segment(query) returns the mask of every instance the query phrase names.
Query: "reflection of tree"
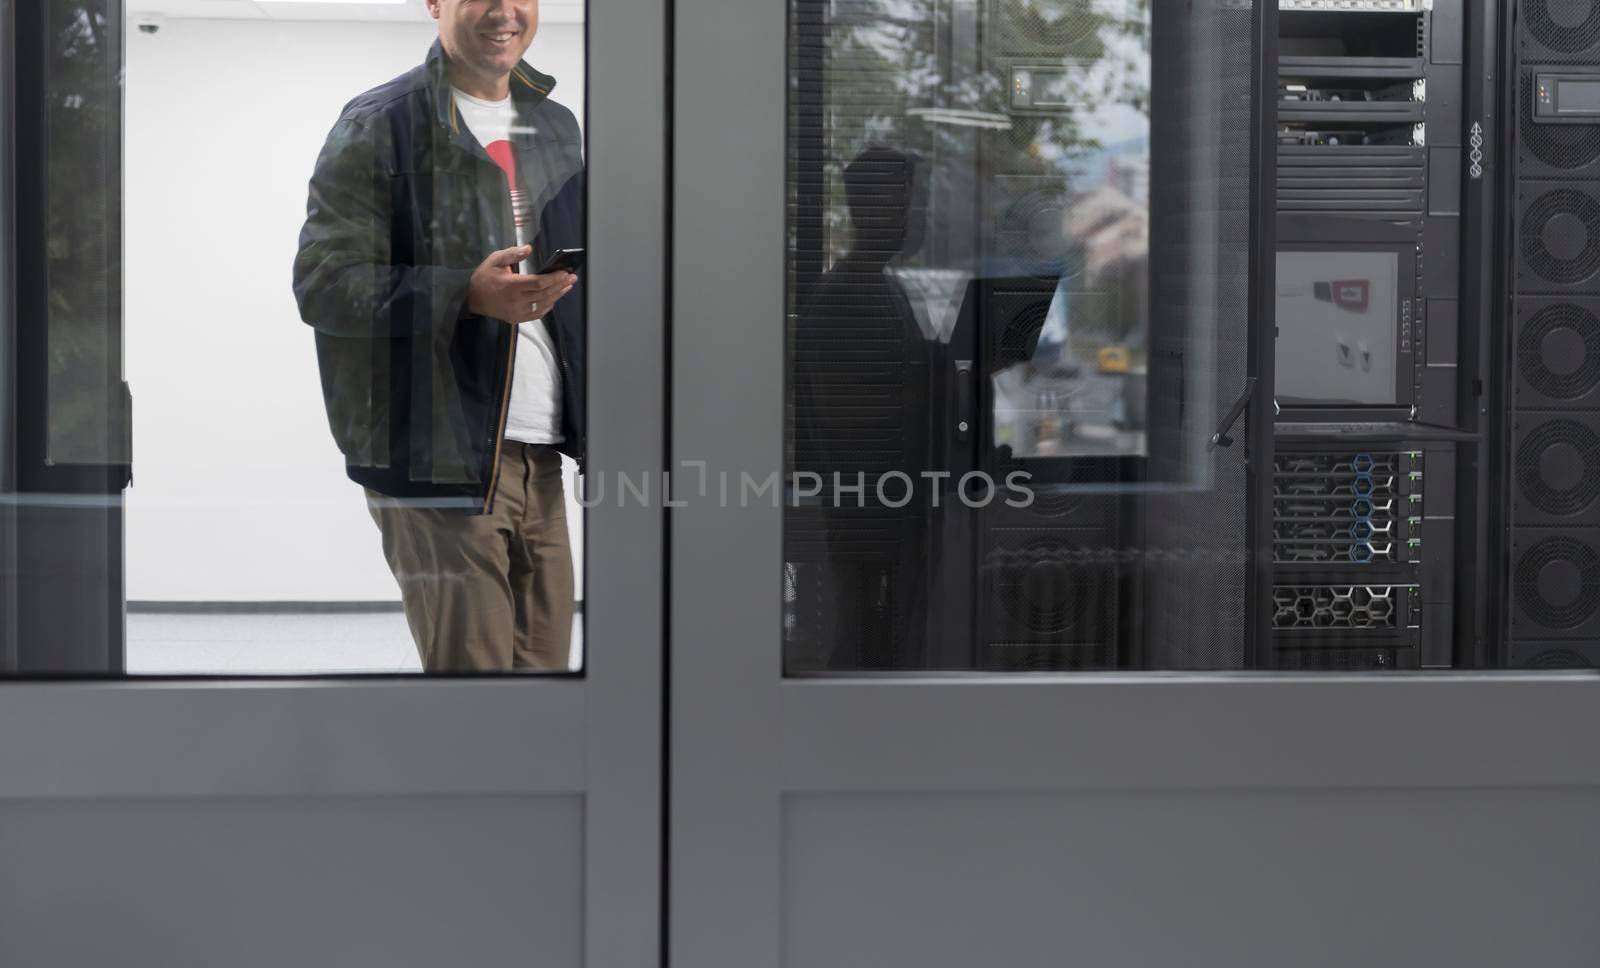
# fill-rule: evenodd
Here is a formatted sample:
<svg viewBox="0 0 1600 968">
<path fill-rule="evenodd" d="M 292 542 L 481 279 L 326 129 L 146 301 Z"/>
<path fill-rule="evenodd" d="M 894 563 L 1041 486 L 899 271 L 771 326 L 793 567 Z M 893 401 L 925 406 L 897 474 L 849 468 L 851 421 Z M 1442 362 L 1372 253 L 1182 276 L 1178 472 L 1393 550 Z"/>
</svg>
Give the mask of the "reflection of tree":
<svg viewBox="0 0 1600 968">
<path fill-rule="evenodd" d="M 982 163 L 984 154 L 1004 154 L 1001 166 L 1011 173 L 1066 176 L 1105 146 L 1093 120 L 1096 112 L 1113 105 L 1146 117 L 1149 111 L 1149 0 L 982 0 L 974 7 L 922 0 L 797 0 L 797 16 L 813 15 L 821 25 L 823 88 L 814 123 L 824 125 L 825 226 L 831 256 L 837 257 L 848 235 L 841 177 L 842 164 L 875 143 L 912 150 L 936 160 L 931 170 L 934 199 L 975 198 L 979 178 L 996 166 Z M 1010 68 L 1023 65 L 1071 67 L 1063 79 L 1067 99 L 1082 106 L 1079 110 L 1032 114 L 1011 114 L 1009 102 Z M 973 113 L 969 124 L 927 121 L 929 108 Z M 957 7 L 977 18 L 966 36 L 957 31 Z M 947 50 L 939 50 L 940 38 L 956 38 Z M 928 260 L 938 262 L 940 249 L 928 249 Z"/>
<path fill-rule="evenodd" d="M 113 462 L 126 459 L 120 452 L 120 395 L 109 395 L 120 362 L 113 359 L 120 322 L 120 81 L 120 29 L 111 16 L 116 7 L 105 0 L 48 0 L 48 40 L 45 89 L 47 172 L 45 257 L 48 317 L 48 451 L 53 460 L 65 462 Z"/>
</svg>

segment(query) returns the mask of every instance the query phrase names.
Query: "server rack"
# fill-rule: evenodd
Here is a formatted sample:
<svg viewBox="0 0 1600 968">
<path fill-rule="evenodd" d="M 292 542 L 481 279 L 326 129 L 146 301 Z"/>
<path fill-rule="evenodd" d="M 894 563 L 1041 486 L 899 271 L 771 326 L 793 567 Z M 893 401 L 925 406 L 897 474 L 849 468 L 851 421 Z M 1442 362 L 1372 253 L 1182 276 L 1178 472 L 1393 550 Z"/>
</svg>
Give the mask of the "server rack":
<svg viewBox="0 0 1600 968">
<path fill-rule="evenodd" d="M 1507 365 L 1498 374 L 1505 403 L 1498 426 L 1501 498 L 1494 530 L 1504 562 L 1499 599 L 1506 603 L 1495 624 L 1504 641 L 1491 660 L 1517 668 L 1575 668 L 1600 666 L 1600 398 L 1600 134 L 1600 113 L 1579 101 L 1579 95 L 1600 91 L 1600 4 L 1522 0 L 1507 4 L 1504 23 L 1509 40 L 1504 63 L 1507 171 L 1499 184 L 1509 203 L 1506 230 L 1510 264 L 1498 343 Z"/>
<path fill-rule="evenodd" d="M 1442 668 L 1455 664 L 1457 635 L 1469 634 L 1473 618 L 1459 607 L 1458 568 L 1472 569 L 1476 548 L 1457 523 L 1478 495 L 1470 480 L 1483 442 L 1473 414 L 1481 385 L 1474 356 L 1464 357 L 1463 305 L 1478 297 L 1462 294 L 1463 180 L 1470 167 L 1470 127 L 1463 122 L 1466 4 L 1459 0 L 1281 0 L 1280 23 L 1277 209 L 1279 232 L 1278 344 L 1282 366 L 1274 390 L 1281 407 L 1274 423 L 1277 456 L 1271 471 L 1273 508 L 1272 585 L 1256 592 L 1272 602 L 1271 645 L 1257 656 L 1262 668 Z"/>
</svg>

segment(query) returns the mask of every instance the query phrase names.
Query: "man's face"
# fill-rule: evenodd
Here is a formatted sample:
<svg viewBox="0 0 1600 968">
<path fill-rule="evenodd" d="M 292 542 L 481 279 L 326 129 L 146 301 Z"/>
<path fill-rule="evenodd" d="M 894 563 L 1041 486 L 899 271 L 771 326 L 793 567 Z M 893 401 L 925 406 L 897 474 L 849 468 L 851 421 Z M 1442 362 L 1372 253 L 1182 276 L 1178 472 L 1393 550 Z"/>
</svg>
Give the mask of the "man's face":
<svg viewBox="0 0 1600 968">
<path fill-rule="evenodd" d="M 538 24 L 538 0 L 427 0 L 428 11 L 438 21 L 440 39 L 446 54 L 456 66 L 484 79 L 496 79 L 506 77 L 521 60 L 534 38 Z"/>
</svg>

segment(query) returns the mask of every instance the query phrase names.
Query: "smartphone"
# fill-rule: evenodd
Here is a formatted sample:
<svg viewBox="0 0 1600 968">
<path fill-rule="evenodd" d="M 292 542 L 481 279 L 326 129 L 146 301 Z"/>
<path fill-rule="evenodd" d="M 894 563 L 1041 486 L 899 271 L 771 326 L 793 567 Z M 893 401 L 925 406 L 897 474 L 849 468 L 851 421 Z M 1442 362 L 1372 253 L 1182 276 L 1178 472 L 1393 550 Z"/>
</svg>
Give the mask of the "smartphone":
<svg viewBox="0 0 1600 968">
<path fill-rule="evenodd" d="M 537 273 L 541 275 L 563 270 L 575 273 L 582 267 L 585 252 L 584 248 L 563 248 L 555 251 Z"/>
</svg>

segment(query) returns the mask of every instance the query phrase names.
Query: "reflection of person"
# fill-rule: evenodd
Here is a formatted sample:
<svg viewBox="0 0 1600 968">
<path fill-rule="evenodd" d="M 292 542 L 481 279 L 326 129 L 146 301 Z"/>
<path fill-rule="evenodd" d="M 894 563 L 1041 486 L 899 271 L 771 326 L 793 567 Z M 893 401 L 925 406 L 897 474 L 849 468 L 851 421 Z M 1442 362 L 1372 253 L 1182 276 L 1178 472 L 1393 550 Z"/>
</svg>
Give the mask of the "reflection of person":
<svg viewBox="0 0 1600 968">
<path fill-rule="evenodd" d="M 293 276 L 302 317 L 314 328 L 326 408 L 350 478 L 363 485 L 424 666 L 428 671 L 565 670 L 575 601 L 559 454 L 583 460 L 583 290 L 572 272 L 533 273 L 555 249 L 582 247 L 583 179 L 580 132 L 571 112 L 547 98 L 555 81 L 521 63 L 538 27 L 538 0 L 426 0 L 440 35 L 424 64 L 351 100 L 329 135 L 315 167 Z"/>
<path fill-rule="evenodd" d="M 893 259 L 913 253 L 922 245 L 914 157 L 888 147 L 873 147 L 862 152 L 844 169 L 843 180 L 850 216 L 850 247 L 802 297 L 793 331 L 794 471 L 817 473 L 825 483 L 821 525 L 825 533 L 823 561 L 811 563 L 817 580 L 808 592 L 825 618 L 810 629 L 819 653 L 792 664 L 828 664 L 849 669 L 906 667 L 925 644 L 928 507 L 927 480 L 920 475 L 930 463 L 930 380 L 934 348 L 921 330 L 903 286 L 888 269 Z M 864 474 L 861 502 L 850 493 L 834 500 L 834 474 L 848 487 Z M 801 547 L 807 525 L 802 516 L 791 514 L 791 547 Z M 910 489 L 898 478 L 884 480 L 884 504 L 876 484 L 892 471 L 906 475 Z"/>
</svg>

